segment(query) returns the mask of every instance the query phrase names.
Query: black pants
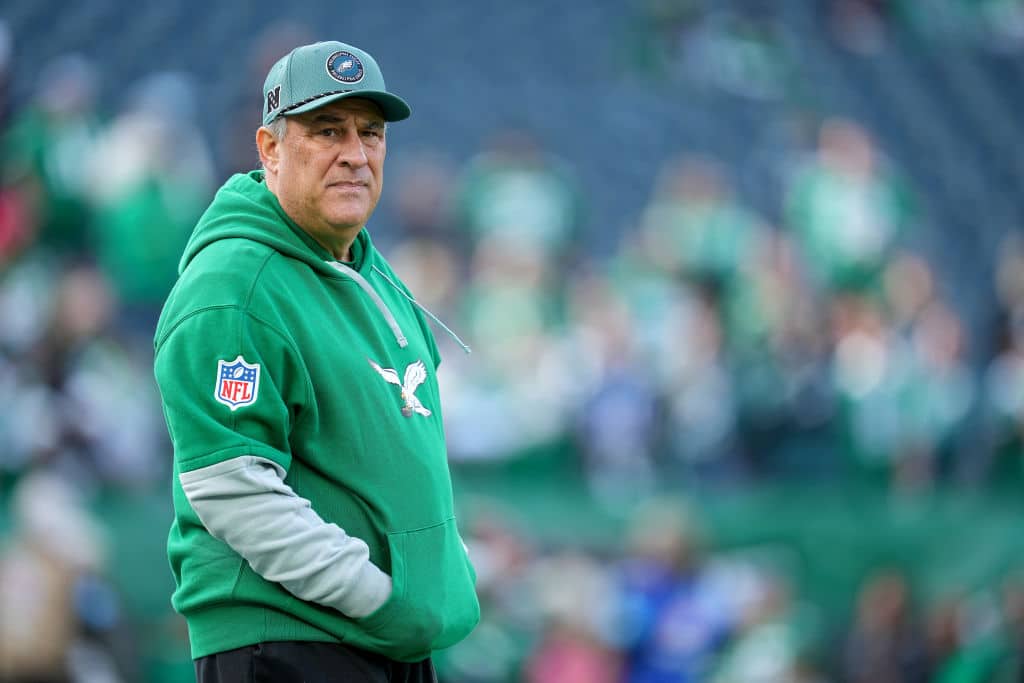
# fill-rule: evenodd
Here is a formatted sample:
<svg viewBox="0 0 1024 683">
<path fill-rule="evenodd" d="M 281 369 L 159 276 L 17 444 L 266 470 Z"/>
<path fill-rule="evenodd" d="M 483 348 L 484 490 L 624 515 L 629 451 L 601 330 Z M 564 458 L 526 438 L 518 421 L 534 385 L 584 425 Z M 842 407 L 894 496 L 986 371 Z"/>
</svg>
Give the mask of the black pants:
<svg viewBox="0 0 1024 683">
<path fill-rule="evenodd" d="M 436 683 L 435 673 L 430 659 L 414 663 L 398 662 L 370 652 L 338 644 L 299 641 L 261 643 L 203 657 L 195 661 L 197 683 Z"/>
</svg>

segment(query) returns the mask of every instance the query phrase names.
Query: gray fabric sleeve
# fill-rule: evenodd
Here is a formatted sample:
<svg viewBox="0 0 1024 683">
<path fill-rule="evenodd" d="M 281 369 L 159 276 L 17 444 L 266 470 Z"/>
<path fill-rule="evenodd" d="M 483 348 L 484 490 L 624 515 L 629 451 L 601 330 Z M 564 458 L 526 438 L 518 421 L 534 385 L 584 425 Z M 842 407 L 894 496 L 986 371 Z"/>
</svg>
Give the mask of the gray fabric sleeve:
<svg viewBox="0 0 1024 683">
<path fill-rule="evenodd" d="M 369 549 L 363 540 L 350 536 L 338 526 L 326 522 L 313 510 L 309 501 L 298 496 L 284 481 L 285 472 L 279 465 L 265 458 L 250 455 L 239 457 L 178 475 L 185 494 L 206 529 L 242 556 L 260 576 L 269 581 L 279 583 L 298 598 L 331 607 L 350 617 L 357 618 L 369 615 L 386 602 L 391 592 L 391 578 L 369 560 Z"/>
</svg>

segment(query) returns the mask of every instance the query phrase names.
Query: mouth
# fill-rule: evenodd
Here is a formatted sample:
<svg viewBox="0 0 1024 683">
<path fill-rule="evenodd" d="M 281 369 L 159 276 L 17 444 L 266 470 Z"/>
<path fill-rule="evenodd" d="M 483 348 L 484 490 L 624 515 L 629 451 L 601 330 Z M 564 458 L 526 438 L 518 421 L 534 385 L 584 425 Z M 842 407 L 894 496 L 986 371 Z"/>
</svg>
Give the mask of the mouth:
<svg viewBox="0 0 1024 683">
<path fill-rule="evenodd" d="M 328 184 L 327 187 L 345 190 L 350 190 L 368 187 L 367 182 L 357 181 L 337 181 Z"/>
</svg>

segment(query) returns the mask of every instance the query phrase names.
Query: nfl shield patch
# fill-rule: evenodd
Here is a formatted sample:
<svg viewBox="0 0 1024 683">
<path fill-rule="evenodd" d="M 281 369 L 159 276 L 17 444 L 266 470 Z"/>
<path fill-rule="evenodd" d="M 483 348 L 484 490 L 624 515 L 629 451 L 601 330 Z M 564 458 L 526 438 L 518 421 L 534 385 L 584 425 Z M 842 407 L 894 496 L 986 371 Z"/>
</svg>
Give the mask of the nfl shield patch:
<svg viewBox="0 0 1024 683">
<path fill-rule="evenodd" d="M 217 383 L 214 396 L 217 401 L 227 406 L 233 411 L 243 406 L 254 403 L 258 394 L 260 371 L 260 365 L 247 363 L 240 354 L 232 361 L 218 360 Z"/>
</svg>

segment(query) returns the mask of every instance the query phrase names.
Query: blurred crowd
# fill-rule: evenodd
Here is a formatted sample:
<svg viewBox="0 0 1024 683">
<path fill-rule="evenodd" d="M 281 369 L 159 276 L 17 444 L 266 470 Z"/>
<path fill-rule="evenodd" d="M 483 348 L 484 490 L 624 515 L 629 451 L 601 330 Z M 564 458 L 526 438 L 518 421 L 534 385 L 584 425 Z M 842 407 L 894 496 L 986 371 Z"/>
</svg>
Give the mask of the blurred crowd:
<svg viewBox="0 0 1024 683">
<path fill-rule="evenodd" d="M 441 671 L 455 681 L 526 681 L 530 683 L 671 683 L 704 681 L 712 683 L 853 683 L 1002 682 L 1021 681 L 1024 669 L 1024 576 L 1013 574 L 987 591 L 950 593 L 926 605 L 919 598 L 905 569 L 882 565 L 867 574 L 852 599 L 847 619 L 835 620 L 801 596 L 786 556 L 766 548 L 712 549 L 698 514 L 678 501 L 650 499 L 635 510 L 621 543 L 609 554 L 587 554 L 574 549 L 539 549 L 504 521 L 483 515 L 472 530 L 470 546 L 481 570 L 479 584 L 484 620 L 470 638 L 440 656 Z"/>
<path fill-rule="evenodd" d="M 439 327 L 446 426 L 453 466 L 478 468 L 547 453 L 567 463 L 601 505 L 637 508 L 627 533 L 600 549 L 541 545 L 497 515 L 476 514 L 466 534 L 478 571 L 485 620 L 468 641 L 438 656 L 443 681 L 800 683 L 1024 681 L 1024 578 L 1009 573 L 1000 585 L 920 605 L 907 575 L 896 566 L 870 573 L 841 622 L 805 601 L 786 565 L 740 550 L 716 550 L 696 511 L 657 498 L 701 490 L 740 490 L 775 481 L 864 485 L 904 496 L 939 488 L 1019 491 L 1024 481 L 1024 237 L 1008 233 L 990 270 L 1000 312 L 997 330 L 970 330 L 948 295 L 952 286 L 913 245 L 923 223 L 917 191 L 862 121 L 822 117 L 808 146 L 791 150 L 791 161 L 778 181 L 781 220 L 760 215 L 737 188 L 736 170 L 707 154 L 684 154 L 665 162 L 644 204 L 626 226 L 601 226 L 571 160 L 557 157 L 529 128 L 503 128 L 466 160 L 437 148 L 393 149 L 387 192 L 395 224 L 369 228 L 419 301 L 470 344 L 469 356 Z M 182 634 L 170 617 L 137 630 L 104 563 L 110 534 L 90 513 L 90 501 L 108 491 L 163 496 L 171 456 L 151 370 L 152 330 L 188 235 L 225 173 L 255 166 L 255 150 L 232 138 L 213 150 L 197 123 L 198 92 L 189 74 L 158 71 L 130 88 L 119 111 L 105 111 L 95 99 L 102 72 L 81 55 L 61 55 L 40 69 L 31 101 L 7 101 L 11 36 L 0 22 L 0 405 L 0 501 L 7 502 L 7 531 L 0 538 L 0 682 L 187 680 L 191 670 L 145 642 L 147 637 Z M 660 57 L 707 61 L 743 40 L 757 79 L 721 70 L 719 86 L 756 83 L 772 91 L 772 52 L 744 27 L 700 28 L 704 39 L 682 40 L 693 25 L 683 3 L 649 3 L 650 36 L 690 50 Z M 893 15 L 924 30 L 951 31 L 950 11 L 922 17 L 913 2 L 833 2 L 837 40 L 866 51 Z M 960 23 L 1005 50 L 1024 41 L 1024 14 L 1018 2 L 979 2 L 974 23 Z M 621 236 L 611 254 L 595 254 L 588 237 L 599 228 Z M 982 355 L 969 347 L 977 338 L 996 340 Z"/>
<path fill-rule="evenodd" d="M 596 496 L 635 496 L 653 492 L 667 475 L 674 485 L 737 485 L 772 477 L 877 482 L 897 492 L 938 485 L 1020 487 L 1023 473 L 1018 368 L 1023 269 L 1021 241 L 1010 234 L 993 271 L 1002 310 L 998 347 L 981 372 L 968 361 L 969 331 L 943 291 L 954 284 L 940 281 L 927 259 L 907 246 L 906 234 L 918 228 L 913 191 L 858 122 L 837 118 L 822 121 L 816 147 L 795 161 L 786 183 L 784 225 L 773 225 L 744 204 L 733 188 L 727 168 L 707 157 L 686 156 L 667 162 L 647 204 L 610 258 L 594 260 L 579 236 L 584 206 L 565 164 L 549 157 L 521 131 L 505 132 L 482 154 L 448 179 L 408 166 L 397 183 L 403 206 L 403 236 L 391 254 L 427 307 L 456 322 L 476 348 L 471 357 L 447 353 L 447 414 L 453 459 L 497 459 L 568 439 Z M 434 196 L 445 188 L 457 188 L 448 198 Z"/>
</svg>

